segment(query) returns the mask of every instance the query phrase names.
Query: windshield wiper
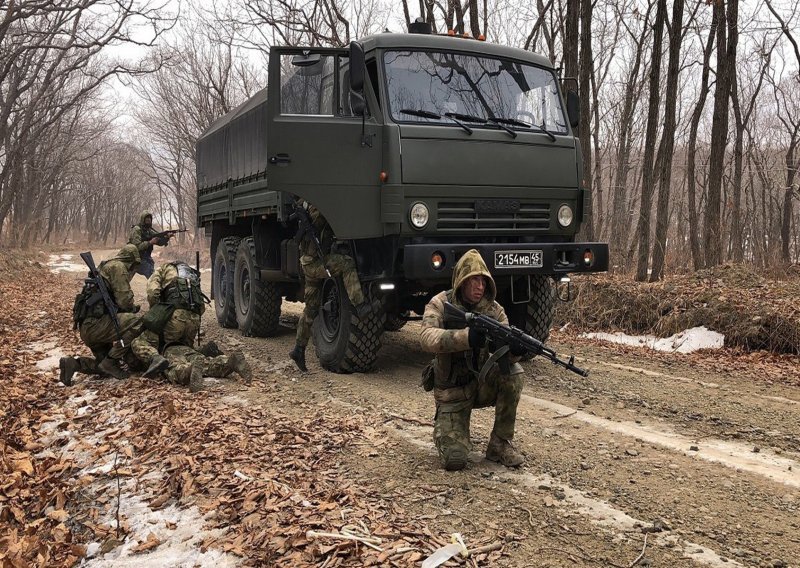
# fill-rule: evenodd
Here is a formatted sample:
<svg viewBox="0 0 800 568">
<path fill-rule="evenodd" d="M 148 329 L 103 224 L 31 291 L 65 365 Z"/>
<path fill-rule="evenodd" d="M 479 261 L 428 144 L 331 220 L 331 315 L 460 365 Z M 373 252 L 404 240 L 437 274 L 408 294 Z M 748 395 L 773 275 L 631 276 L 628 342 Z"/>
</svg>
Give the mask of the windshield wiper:
<svg viewBox="0 0 800 568">
<path fill-rule="evenodd" d="M 511 138 L 517 138 L 517 133 L 504 125 L 509 123 L 515 125 L 520 126 L 519 122 L 511 119 L 497 118 L 493 118 L 491 117 L 487 120 L 505 131 L 513 137 Z"/>
<path fill-rule="evenodd" d="M 422 109 L 402 109 L 398 112 L 405 114 L 426 118 L 433 119 L 441 119 L 440 115 L 433 112 Z"/>
<path fill-rule="evenodd" d="M 556 141 L 556 137 L 548 130 L 543 126 L 534 125 L 521 121 L 515 119 L 507 118 L 490 118 L 489 121 L 494 122 L 500 124 L 507 124 L 509 125 L 535 129 L 545 134 L 549 137 L 551 141 Z"/>
<path fill-rule="evenodd" d="M 449 118 L 457 124 L 469 134 L 472 135 L 474 131 L 462 121 L 467 121 L 474 122 L 485 123 L 485 120 L 478 117 L 456 113 L 448 112 L 443 115 Z"/>
</svg>

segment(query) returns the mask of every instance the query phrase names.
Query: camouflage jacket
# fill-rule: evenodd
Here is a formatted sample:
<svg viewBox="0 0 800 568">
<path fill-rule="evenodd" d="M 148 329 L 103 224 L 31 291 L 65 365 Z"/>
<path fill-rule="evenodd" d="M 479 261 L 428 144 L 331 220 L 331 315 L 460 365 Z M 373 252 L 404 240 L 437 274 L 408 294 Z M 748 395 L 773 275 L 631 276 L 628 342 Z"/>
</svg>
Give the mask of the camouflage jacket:
<svg viewBox="0 0 800 568">
<path fill-rule="evenodd" d="M 333 232 L 325 217 L 321 213 L 314 205 L 308 205 L 308 212 L 311 218 L 315 233 L 321 244 L 321 248 L 326 256 L 329 254 L 333 239 Z M 310 235 L 307 235 L 298 245 L 299 250 L 301 257 L 301 264 L 306 265 L 319 258 L 319 253 Z"/>
<path fill-rule="evenodd" d="M 446 329 L 444 322 L 444 303 L 448 301 L 462 309 L 484 314 L 504 324 L 508 324 L 508 319 L 502 306 L 495 301 L 496 287 L 489 271 L 478 252 L 473 249 L 464 254 L 454 268 L 451 290 L 441 292 L 432 298 L 425 308 L 422 322 L 421 343 L 421 350 L 435 354 L 434 364 L 435 382 L 437 388 L 447 388 L 465 385 L 476 377 L 476 373 L 489 356 L 488 346 L 482 349 L 477 361 L 472 361 L 473 353 L 469 346 L 468 329 Z M 473 306 L 466 306 L 458 292 L 461 285 L 470 277 L 476 275 L 486 276 L 487 284 L 484 296 L 478 304 Z"/>
<path fill-rule="evenodd" d="M 162 301 L 166 301 L 163 292 L 169 288 L 177 282 L 179 276 L 176 264 L 175 262 L 162 265 L 152 274 L 148 280 L 147 287 L 147 297 L 148 303 L 151 308 Z M 198 291 L 198 297 L 192 299 L 197 307 L 195 311 L 199 310 L 198 315 L 202 315 L 205 309 L 205 305 L 202 296 L 199 295 L 199 288 Z M 196 272 L 190 267 L 191 272 Z M 186 306 L 179 306 L 185 309 Z"/>
<path fill-rule="evenodd" d="M 140 256 L 136 247 L 126 244 L 115 256 L 103 263 L 99 268 L 100 273 L 110 287 L 110 292 L 120 311 L 125 312 L 130 312 L 135 310 L 134 296 L 130 283 L 135 267 L 140 263 Z"/>
<path fill-rule="evenodd" d="M 141 214 L 138 224 L 133 226 L 129 235 L 129 239 L 128 243 L 136 246 L 141 253 L 147 255 L 152 251 L 153 246 L 149 241 L 158 232 L 151 226 L 147 228 L 143 227 L 145 218 L 149 215 L 152 220 L 152 214 L 146 211 Z"/>
</svg>

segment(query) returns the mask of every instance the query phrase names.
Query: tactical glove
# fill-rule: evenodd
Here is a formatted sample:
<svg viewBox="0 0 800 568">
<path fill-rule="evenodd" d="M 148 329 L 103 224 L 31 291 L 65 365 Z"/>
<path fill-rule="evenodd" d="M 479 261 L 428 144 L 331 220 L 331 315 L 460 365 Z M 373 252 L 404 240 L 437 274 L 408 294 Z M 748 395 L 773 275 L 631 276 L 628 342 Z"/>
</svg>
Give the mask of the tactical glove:
<svg viewBox="0 0 800 568">
<path fill-rule="evenodd" d="M 468 337 L 469 344 L 470 348 L 475 349 L 480 349 L 485 345 L 486 341 L 486 337 L 485 333 L 475 328 L 469 328 Z"/>
</svg>

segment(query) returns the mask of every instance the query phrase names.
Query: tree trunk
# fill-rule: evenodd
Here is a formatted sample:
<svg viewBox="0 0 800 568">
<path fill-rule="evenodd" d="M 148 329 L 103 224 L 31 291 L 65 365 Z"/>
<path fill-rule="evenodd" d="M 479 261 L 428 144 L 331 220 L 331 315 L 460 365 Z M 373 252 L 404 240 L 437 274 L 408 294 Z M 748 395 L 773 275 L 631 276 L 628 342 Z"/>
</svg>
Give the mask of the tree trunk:
<svg viewBox="0 0 800 568">
<path fill-rule="evenodd" d="M 714 109 L 712 122 L 711 145 L 709 164 L 709 176 L 706 206 L 704 214 L 704 234 L 706 266 L 717 266 L 722 260 L 721 207 L 722 203 L 721 199 L 725 157 L 728 139 L 729 107 L 732 74 L 736 72 L 732 65 L 735 61 L 736 41 L 737 37 L 736 30 L 738 15 L 738 0 L 727 0 L 727 15 L 724 3 L 715 3 L 713 7 L 719 22 L 717 29 L 717 65 Z M 728 31 L 732 31 L 731 38 L 728 37 Z"/>
<path fill-rule="evenodd" d="M 658 0 L 654 29 L 652 59 L 649 84 L 649 103 L 643 163 L 640 213 L 637 226 L 635 243 L 638 248 L 636 273 L 635 277 L 638 282 L 647 280 L 651 213 L 655 171 L 653 162 L 657 137 L 659 108 L 660 104 L 660 79 L 663 33 L 666 16 L 666 0 Z"/>
<path fill-rule="evenodd" d="M 674 0 L 670 33 L 669 60 L 668 65 L 664 125 L 661 143 L 659 151 L 661 155 L 658 162 L 660 168 L 659 175 L 659 190 L 656 209 L 657 213 L 655 240 L 653 248 L 652 261 L 653 265 L 650 280 L 654 282 L 662 278 L 665 263 L 671 179 L 676 123 L 676 108 L 678 96 L 678 84 L 684 1 L 680 0 Z"/>
</svg>

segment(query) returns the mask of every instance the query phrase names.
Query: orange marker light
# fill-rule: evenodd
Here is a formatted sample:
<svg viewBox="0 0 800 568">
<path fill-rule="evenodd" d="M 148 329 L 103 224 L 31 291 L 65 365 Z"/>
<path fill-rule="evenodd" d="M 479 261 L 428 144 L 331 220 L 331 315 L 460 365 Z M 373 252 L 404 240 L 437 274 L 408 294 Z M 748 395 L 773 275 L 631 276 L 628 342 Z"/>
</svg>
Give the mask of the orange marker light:
<svg viewBox="0 0 800 568">
<path fill-rule="evenodd" d="M 434 269 L 437 270 L 441 269 L 444 265 L 444 259 L 443 254 L 437 251 L 432 254 L 431 259 L 431 264 Z"/>
<path fill-rule="evenodd" d="M 476 38 L 480 41 L 485 41 L 485 39 L 486 39 L 484 34 L 481 34 Z"/>
<path fill-rule="evenodd" d="M 586 249 L 584 252 L 583 257 L 583 261 L 585 266 L 591 266 L 593 262 L 593 253 L 590 249 Z"/>
<path fill-rule="evenodd" d="M 470 36 L 469 32 L 464 32 L 462 36 L 465 39 L 470 39 L 471 36 Z"/>
<path fill-rule="evenodd" d="M 450 28 L 447 32 L 447 35 L 451 36 L 455 36 L 455 30 L 451 29 Z"/>
<path fill-rule="evenodd" d="M 387 172 L 383 171 L 382 171 L 379 176 L 380 181 L 385 183 L 386 182 L 388 181 L 389 177 Z"/>
</svg>

